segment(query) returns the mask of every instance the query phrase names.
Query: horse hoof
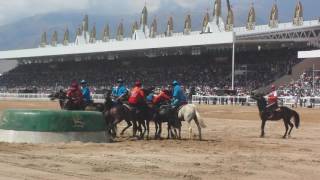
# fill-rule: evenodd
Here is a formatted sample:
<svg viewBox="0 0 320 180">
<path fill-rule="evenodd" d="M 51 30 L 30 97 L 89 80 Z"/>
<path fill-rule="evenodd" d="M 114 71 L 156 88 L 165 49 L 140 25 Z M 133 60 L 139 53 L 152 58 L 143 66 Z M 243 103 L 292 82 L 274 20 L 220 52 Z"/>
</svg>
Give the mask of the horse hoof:
<svg viewBox="0 0 320 180">
<path fill-rule="evenodd" d="M 286 136 L 284 136 L 281 138 L 286 139 Z"/>
<path fill-rule="evenodd" d="M 264 135 L 261 135 L 260 138 L 264 138 Z"/>
</svg>

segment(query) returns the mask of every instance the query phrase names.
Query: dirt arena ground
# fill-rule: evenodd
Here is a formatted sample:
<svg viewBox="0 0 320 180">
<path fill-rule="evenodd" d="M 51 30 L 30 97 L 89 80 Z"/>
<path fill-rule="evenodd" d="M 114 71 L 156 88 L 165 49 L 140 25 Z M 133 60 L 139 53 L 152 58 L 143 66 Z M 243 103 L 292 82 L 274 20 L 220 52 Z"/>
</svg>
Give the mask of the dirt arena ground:
<svg viewBox="0 0 320 180">
<path fill-rule="evenodd" d="M 121 138 L 117 142 L 109 144 L 99 144 L 74 142 L 69 144 L 42 144 L 38 145 L 26 144 L 16 144 L 0 143 L 0 179 L 122 179 L 188 179 L 192 180 L 203 179 L 243 179 L 247 180 L 256 179 L 262 180 L 279 179 L 301 180 L 306 179 L 314 180 L 320 178 L 320 109 L 297 109 L 301 116 L 301 128 L 293 130 L 292 138 L 282 139 L 284 128 L 282 122 L 268 122 L 266 128 L 266 138 L 259 138 L 260 124 L 256 107 L 222 106 L 199 106 L 199 110 L 208 127 L 203 130 L 204 141 L 192 140 L 131 140 L 125 137 Z M 57 108 L 56 103 L 46 102 L 16 102 L 0 101 L 0 111 L 9 108 Z M 187 127 L 183 125 L 183 138 L 187 138 Z"/>
</svg>

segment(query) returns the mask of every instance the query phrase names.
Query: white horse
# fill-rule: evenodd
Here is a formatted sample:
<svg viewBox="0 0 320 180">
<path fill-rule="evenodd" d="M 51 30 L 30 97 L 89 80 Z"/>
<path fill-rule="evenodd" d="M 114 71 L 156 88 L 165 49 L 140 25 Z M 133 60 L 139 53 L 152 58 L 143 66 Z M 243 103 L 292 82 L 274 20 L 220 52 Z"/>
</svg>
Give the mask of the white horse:
<svg viewBox="0 0 320 180">
<path fill-rule="evenodd" d="M 206 126 L 204 122 L 201 118 L 199 113 L 197 110 L 195 105 L 193 104 L 187 104 L 180 109 L 178 113 L 178 117 L 180 121 L 185 121 L 188 123 L 189 129 L 189 137 L 191 140 L 192 136 L 192 129 L 191 122 L 193 119 L 198 128 L 199 136 L 199 140 L 201 140 L 202 139 L 201 128 L 205 128 Z M 181 138 L 181 128 L 182 127 L 178 128 L 179 132 L 179 138 Z"/>
</svg>

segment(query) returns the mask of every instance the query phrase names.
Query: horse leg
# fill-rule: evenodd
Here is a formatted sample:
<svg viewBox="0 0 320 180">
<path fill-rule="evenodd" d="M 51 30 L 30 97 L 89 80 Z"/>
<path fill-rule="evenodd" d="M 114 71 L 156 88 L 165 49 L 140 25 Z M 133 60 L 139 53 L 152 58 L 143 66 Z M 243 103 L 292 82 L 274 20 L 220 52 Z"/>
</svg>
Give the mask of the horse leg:
<svg viewBox="0 0 320 180">
<path fill-rule="evenodd" d="M 141 120 L 141 124 L 143 128 L 143 133 L 142 131 L 141 138 L 143 139 L 145 134 L 147 130 L 146 125 L 146 121 L 145 120 Z"/>
<path fill-rule="evenodd" d="M 132 121 L 133 129 L 133 137 L 136 137 L 137 132 L 138 128 L 137 125 L 137 121 L 135 120 Z"/>
<path fill-rule="evenodd" d="M 267 120 L 262 120 L 261 129 L 261 133 L 260 137 L 264 137 L 265 134 L 264 129 L 266 121 Z"/>
<path fill-rule="evenodd" d="M 174 138 L 177 139 L 178 139 L 178 133 L 176 128 L 174 128 Z"/>
<path fill-rule="evenodd" d="M 284 140 L 286 138 L 289 126 L 288 120 L 286 119 L 284 119 L 284 123 L 285 127 L 286 130 L 284 135 L 283 136 Z"/>
<path fill-rule="evenodd" d="M 167 139 L 170 139 L 171 136 L 170 132 L 171 133 L 170 129 L 171 131 L 171 126 L 169 122 L 168 121 L 167 127 L 167 131 L 168 135 L 167 133 Z"/>
<path fill-rule="evenodd" d="M 143 133 L 142 127 L 144 124 L 142 123 L 145 123 L 141 120 L 138 120 L 138 124 L 137 128 L 139 132 L 139 139 L 142 139 L 144 134 Z"/>
<path fill-rule="evenodd" d="M 291 135 L 291 132 L 294 126 L 292 122 L 290 120 L 289 123 L 290 129 L 288 134 L 290 138 Z"/>
<path fill-rule="evenodd" d="M 157 137 L 160 139 L 161 139 L 162 129 L 162 122 L 160 119 L 159 124 L 159 129 Z"/>
<path fill-rule="evenodd" d="M 158 122 L 159 121 L 155 120 L 155 139 L 157 139 L 158 132 L 159 126 L 158 127 Z"/>
<path fill-rule="evenodd" d="M 171 139 L 175 139 L 175 137 L 174 130 L 172 130 L 172 126 L 170 126 L 170 137 Z M 174 129 L 174 128 L 173 127 L 173 129 Z"/>
<path fill-rule="evenodd" d="M 192 139 L 192 128 L 191 123 L 192 122 L 188 121 L 189 133 L 189 139 Z"/>
<path fill-rule="evenodd" d="M 201 142 L 202 138 L 201 129 L 199 122 L 197 118 L 194 119 L 194 120 L 197 126 L 199 134 L 199 139 Z"/>
<path fill-rule="evenodd" d="M 150 120 L 146 120 L 147 132 L 147 140 L 149 140 L 149 136 L 150 126 Z"/>
<path fill-rule="evenodd" d="M 127 126 L 122 130 L 120 134 L 121 136 L 124 135 L 124 132 L 133 125 L 132 124 L 130 121 L 126 120 L 127 124 Z"/>
</svg>

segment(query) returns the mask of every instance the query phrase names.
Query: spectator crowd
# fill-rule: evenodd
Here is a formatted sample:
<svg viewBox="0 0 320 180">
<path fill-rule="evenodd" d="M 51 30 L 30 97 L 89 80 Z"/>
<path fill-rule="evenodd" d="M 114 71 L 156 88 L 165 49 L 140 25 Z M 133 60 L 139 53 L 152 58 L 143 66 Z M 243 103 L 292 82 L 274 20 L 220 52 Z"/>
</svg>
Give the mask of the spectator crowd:
<svg viewBox="0 0 320 180">
<path fill-rule="evenodd" d="M 90 60 L 76 61 L 70 60 L 61 62 L 33 63 L 20 64 L 14 69 L 0 76 L 0 91 L 13 92 L 18 92 L 24 90 L 32 90 L 32 92 L 51 92 L 61 88 L 67 88 L 74 79 L 78 80 L 85 79 L 94 90 L 98 92 L 104 89 L 108 89 L 114 86 L 116 79 L 122 78 L 129 87 L 137 80 L 141 80 L 144 86 L 163 87 L 168 85 L 174 80 L 179 81 L 188 92 L 204 95 L 216 95 L 219 90 L 226 90 L 231 89 L 231 57 L 229 52 L 222 52 L 217 54 L 203 54 L 196 56 L 187 55 L 165 56 L 150 58 L 145 57 L 141 58 L 122 58 L 115 60 Z M 287 49 L 279 49 L 277 50 L 253 51 L 240 52 L 236 53 L 236 66 L 235 87 L 237 95 L 243 95 L 248 94 L 253 90 L 268 85 L 278 78 L 290 72 L 292 67 L 300 61 L 296 57 L 296 51 L 292 51 Z M 302 79 L 306 80 L 310 80 L 307 72 Z M 311 85 L 302 83 L 304 87 Z"/>
</svg>

